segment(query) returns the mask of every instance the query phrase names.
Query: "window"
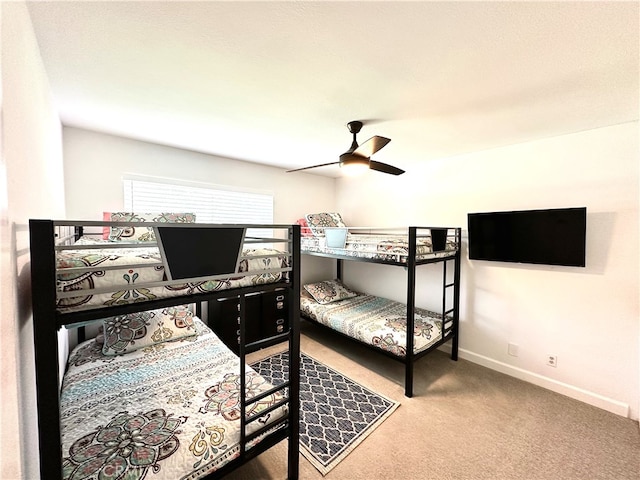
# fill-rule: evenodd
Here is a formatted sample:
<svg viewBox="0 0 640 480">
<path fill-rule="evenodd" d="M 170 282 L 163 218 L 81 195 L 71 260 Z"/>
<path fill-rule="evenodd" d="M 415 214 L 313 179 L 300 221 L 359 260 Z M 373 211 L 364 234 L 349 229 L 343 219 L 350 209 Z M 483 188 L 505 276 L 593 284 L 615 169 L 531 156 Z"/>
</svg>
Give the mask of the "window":
<svg viewBox="0 0 640 480">
<path fill-rule="evenodd" d="M 160 179 L 154 179 L 125 178 L 123 182 L 124 192 L 124 207 L 126 211 L 141 213 L 172 212 L 179 213 L 186 212 L 195 214 L 197 223 L 250 224 L 273 224 L 273 195 L 269 193 L 228 189 L 220 186 Z"/>
</svg>

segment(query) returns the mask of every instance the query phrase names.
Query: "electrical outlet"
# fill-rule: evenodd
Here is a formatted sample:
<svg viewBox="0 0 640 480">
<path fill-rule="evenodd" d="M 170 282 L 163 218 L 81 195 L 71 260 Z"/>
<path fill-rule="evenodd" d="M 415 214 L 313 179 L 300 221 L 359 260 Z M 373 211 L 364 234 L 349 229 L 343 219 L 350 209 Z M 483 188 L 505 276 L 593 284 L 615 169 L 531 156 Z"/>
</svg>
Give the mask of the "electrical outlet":
<svg viewBox="0 0 640 480">
<path fill-rule="evenodd" d="M 547 355 L 547 365 L 548 365 L 552 367 L 557 367 L 557 360 L 558 360 L 556 355 Z"/>
<path fill-rule="evenodd" d="M 515 357 L 518 357 L 519 349 L 518 345 L 513 343 L 509 343 L 508 346 L 508 354 Z"/>
</svg>

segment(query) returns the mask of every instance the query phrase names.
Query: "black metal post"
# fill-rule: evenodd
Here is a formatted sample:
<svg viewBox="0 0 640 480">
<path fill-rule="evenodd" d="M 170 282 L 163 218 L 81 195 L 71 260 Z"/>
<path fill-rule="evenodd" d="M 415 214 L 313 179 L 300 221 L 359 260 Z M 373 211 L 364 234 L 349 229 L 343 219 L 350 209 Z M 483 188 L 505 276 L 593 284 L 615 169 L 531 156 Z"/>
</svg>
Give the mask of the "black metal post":
<svg viewBox="0 0 640 480">
<path fill-rule="evenodd" d="M 461 280 L 461 228 L 456 228 L 456 236 L 458 248 L 455 256 L 454 265 L 454 305 L 453 326 L 454 334 L 452 342 L 451 360 L 458 360 L 459 336 L 459 325 Z"/>
<path fill-rule="evenodd" d="M 58 348 L 57 334 L 58 326 L 55 316 L 56 306 L 56 294 L 55 253 L 51 248 L 54 237 L 54 222 L 46 220 L 29 220 L 32 292 L 33 323 L 35 358 L 40 475 L 44 479 L 58 480 L 62 478 L 62 450 L 61 439 L 59 389 Z"/>
<path fill-rule="evenodd" d="M 297 480 L 299 476 L 299 440 L 300 380 L 300 262 L 300 225 L 293 225 L 291 243 L 293 268 L 291 272 L 292 277 L 290 281 L 291 289 L 289 297 L 289 317 L 290 321 L 289 360 L 289 414 L 290 418 L 288 448 L 288 480 Z"/>
<path fill-rule="evenodd" d="M 407 313 L 406 345 L 405 364 L 405 396 L 409 397 L 413 397 L 413 379 L 414 357 L 414 333 L 415 311 L 415 281 L 416 259 L 416 239 L 417 227 L 409 227 L 409 248 L 407 260 L 407 303 L 406 307 Z"/>
</svg>

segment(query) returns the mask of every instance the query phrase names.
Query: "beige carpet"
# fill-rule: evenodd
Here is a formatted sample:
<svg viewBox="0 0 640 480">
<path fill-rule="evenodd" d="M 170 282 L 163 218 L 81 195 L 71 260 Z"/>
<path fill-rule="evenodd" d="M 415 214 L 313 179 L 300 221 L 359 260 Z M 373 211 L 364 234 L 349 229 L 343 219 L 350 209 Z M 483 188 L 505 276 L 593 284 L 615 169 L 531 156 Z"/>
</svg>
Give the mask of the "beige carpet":
<svg viewBox="0 0 640 480">
<path fill-rule="evenodd" d="M 640 434 L 638 423 L 463 360 L 453 363 L 445 353 L 434 352 L 416 363 L 415 396 L 410 399 L 403 396 L 403 365 L 321 330 L 303 321 L 302 350 L 354 380 L 402 404 L 395 413 L 325 477 L 300 456 L 300 480 L 335 480 L 492 479 L 565 480 L 608 479 L 640 479 Z M 233 480 L 286 479 L 286 444 L 283 442 L 226 477 Z"/>
</svg>

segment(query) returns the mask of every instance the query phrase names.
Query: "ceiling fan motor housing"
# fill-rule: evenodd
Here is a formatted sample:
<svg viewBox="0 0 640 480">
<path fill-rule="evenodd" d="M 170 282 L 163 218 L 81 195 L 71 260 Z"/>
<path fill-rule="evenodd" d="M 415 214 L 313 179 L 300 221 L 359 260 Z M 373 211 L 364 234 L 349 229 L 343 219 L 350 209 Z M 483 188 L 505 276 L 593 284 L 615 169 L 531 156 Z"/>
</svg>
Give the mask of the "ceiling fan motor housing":
<svg viewBox="0 0 640 480">
<path fill-rule="evenodd" d="M 348 151 L 342 155 L 352 154 L 359 146 L 356 139 L 356 136 L 360 131 L 364 123 L 360 121 L 352 121 L 347 124 L 349 131 L 353 134 L 353 138 L 352 143 Z M 341 154 L 340 161 L 342 165 L 343 159 Z"/>
<path fill-rule="evenodd" d="M 359 133 L 363 125 L 363 122 L 359 121 L 351 121 L 347 123 L 347 126 L 350 132 L 351 133 L 355 134 Z"/>
</svg>

